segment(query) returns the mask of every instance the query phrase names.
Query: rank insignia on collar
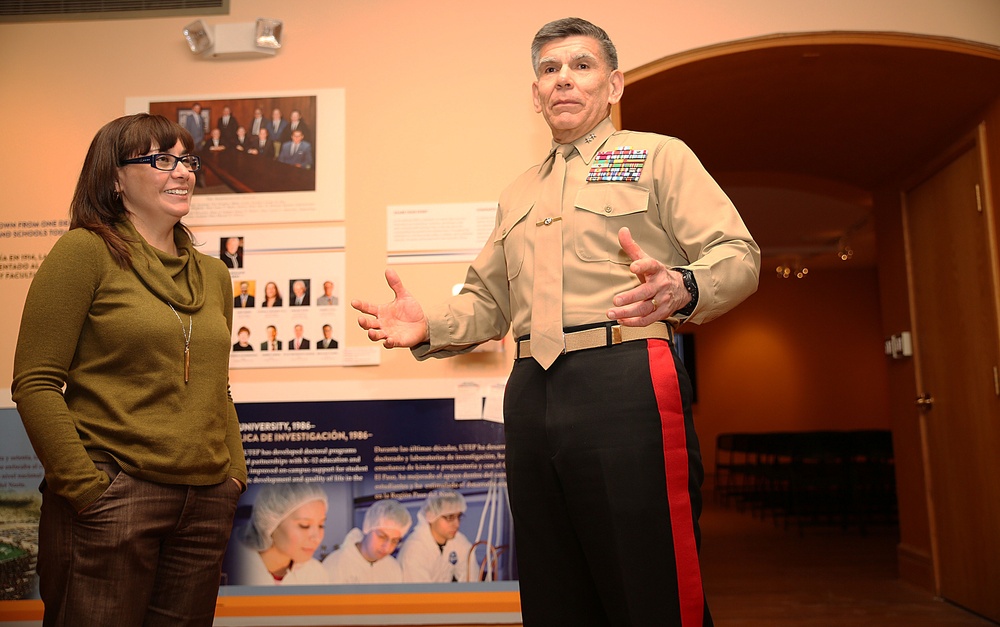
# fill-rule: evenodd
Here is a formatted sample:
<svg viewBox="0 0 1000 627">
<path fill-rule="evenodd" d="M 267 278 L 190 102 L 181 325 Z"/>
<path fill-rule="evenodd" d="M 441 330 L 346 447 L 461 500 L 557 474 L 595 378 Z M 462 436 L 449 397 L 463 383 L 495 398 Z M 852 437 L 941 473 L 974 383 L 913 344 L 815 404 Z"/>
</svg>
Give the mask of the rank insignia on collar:
<svg viewBox="0 0 1000 627">
<path fill-rule="evenodd" d="M 613 150 L 598 152 L 586 180 L 590 182 L 635 182 L 639 180 L 644 163 L 648 153 L 645 149 L 635 150 L 628 146 L 623 146 Z"/>
</svg>

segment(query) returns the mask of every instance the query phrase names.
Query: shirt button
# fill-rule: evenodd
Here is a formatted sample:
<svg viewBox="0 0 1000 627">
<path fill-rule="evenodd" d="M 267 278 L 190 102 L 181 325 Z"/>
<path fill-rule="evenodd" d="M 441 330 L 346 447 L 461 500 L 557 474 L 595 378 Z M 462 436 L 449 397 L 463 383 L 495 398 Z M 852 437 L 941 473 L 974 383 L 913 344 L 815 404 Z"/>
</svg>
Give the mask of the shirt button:
<svg viewBox="0 0 1000 627">
<path fill-rule="evenodd" d="M 609 213 L 608 214 L 612 213 L 613 209 L 611 206 L 606 206 L 604 209 L 605 213 Z"/>
</svg>

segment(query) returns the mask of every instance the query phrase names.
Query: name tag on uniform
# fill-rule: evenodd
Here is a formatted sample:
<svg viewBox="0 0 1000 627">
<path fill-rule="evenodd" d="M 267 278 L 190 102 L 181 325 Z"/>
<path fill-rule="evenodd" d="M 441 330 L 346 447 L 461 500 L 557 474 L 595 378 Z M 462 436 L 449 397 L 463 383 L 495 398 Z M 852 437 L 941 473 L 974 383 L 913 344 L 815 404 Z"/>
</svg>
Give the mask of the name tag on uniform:
<svg viewBox="0 0 1000 627">
<path fill-rule="evenodd" d="M 628 146 L 623 146 L 610 151 L 604 151 L 598 152 L 586 180 L 590 182 L 635 182 L 639 180 L 644 163 L 647 157 L 647 149 L 635 150 Z"/>
</svg>

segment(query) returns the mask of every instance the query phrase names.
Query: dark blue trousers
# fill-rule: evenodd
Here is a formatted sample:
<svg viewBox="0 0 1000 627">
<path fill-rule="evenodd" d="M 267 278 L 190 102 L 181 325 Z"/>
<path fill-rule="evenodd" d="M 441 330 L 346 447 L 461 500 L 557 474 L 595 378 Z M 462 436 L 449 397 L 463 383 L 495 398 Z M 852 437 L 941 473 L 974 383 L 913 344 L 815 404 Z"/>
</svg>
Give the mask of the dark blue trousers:
<svg viewBox="0 0 1000 627">
<path fill-rule="evenodd" d="M 691 384 L 668 341 L 653 339 L 563 354 L 546 372 L 531 358 L 516 360 L 506 388 L 504 406 L 508 485 L 514 519 L 515 540 L 524 627 L 651 626 L 703 627 L 713 625 L 704 597 L 698 555 L 703 468 L 691 412 Z"/>
</svg>

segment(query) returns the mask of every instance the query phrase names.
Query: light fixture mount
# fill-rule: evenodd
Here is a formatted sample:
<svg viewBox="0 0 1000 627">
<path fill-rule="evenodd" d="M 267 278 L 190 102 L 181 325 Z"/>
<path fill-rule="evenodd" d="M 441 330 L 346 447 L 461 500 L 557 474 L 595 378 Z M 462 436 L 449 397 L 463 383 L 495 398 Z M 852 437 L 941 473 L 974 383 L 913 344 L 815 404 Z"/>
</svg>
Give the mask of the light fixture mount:
<svg viewBox="0 0 1000 627">
<path fill-rule="evenodd" d="M 247 59 L 274 56 L 281 47 L 283 25 L 282 21 L 268 18 L 259 18 L 254 22 L 208 25 L 199 19 L 187 25 L 183 32 L 192 53 L 199 55 L 206 59 L 222 60 L 231 59 Z"/>
</svg>

